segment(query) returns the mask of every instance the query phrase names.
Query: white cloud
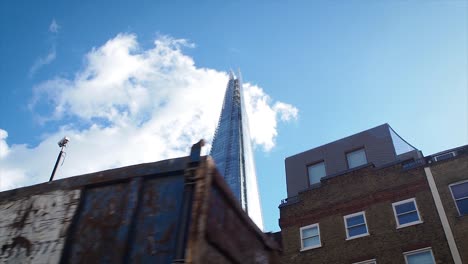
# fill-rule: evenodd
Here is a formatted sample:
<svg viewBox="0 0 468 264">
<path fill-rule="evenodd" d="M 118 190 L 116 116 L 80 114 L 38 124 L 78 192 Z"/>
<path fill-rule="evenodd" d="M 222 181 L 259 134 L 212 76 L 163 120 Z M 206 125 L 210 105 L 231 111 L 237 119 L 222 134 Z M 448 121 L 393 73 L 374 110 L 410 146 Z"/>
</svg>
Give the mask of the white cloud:
<svg viewBox="0 0 468 264">
<path fill-rule="evenodd" d="M 52 106 L 52 110 L 45 113 L 44 120 L 52 119 L 63 124 L 56 132 L 46 136 L 38 146 L 31 148 L 25 145 L 7 145 L 7 132 L 0 129 L 0 190 L 40 182 L 47 181 L 59 150 L 56 142 L 66 134 L 71 139 L 67 151 L 68 155 L 64 164 L 57 172 L 58 178 L 127 165 L 158 160 L 187 155 L 192 144 L 203 138 L 211 141 L 220 112 L 228 77 L 226 73 L 210 69 L 196 67 L 193 59 L 182 52 L 183 46 L 193 46 L 185 40 L 177 40 L 166 36 L 158 38 L 152 48 L 144 49 L 139 46 L 135 35 L 121 33 L 100 47 L 94 48 L 86 55 L 84 68 L 75 74 L 73 80 L 57 77 L 41 83 L 35 87 L 31 108 L 40 111 L 43 105 Z M 245 96 L 250 119 L 253 142 L 268 151 L 273 147 L 277 133 L 276 127 L 278 119 L 286 121 L 297 116 L 297 109 L 290 105 L 279 102 L 273 102 L 261 88 L 247 83 L 245 87 Z"/>
<path fill-rule="evenodd" d="M 257 145 L 261 145 L 265 151 L 269 151 L 274 147 L 277 134 L 277 128 L 278 116 L 280 116 L 280 120 L 284 121 L 288 121 L 292 119 L 296 119 L 299 111 L 294 106 L 280 102 L 276 102 L 272 107 L 271 102 L 271 98 L 259 87 L 248 83 L 244 85 L 244 93 L 246 104 L 246 110 L 248 114 L 252 140 Z"/>
<path fill-rule="evenodd" d="M 53 62 L 56 58 L 56 35 L 58 34 L 60 27 L 58 23 L 57 23 L 55 19 L 54 18 L 49 26 L 49 30 L 52 34 L 51 41 L 52 42 L 50 50 L 45 56 L 41 56 L 37 58 L 31 67 L 29 71 L 29 78 L 33 77 L 36 72 L 43 67 Z"/>
<path fill-rule="evenodd" d="M 7 131 L 0 129 L 0 191 L 2 190 L 9 189 L 21 186 L 28 183 L 25 179 L 26 175 L 25 171 L 20 167 L 21 161 L 15 162 L 10 162 L 8 158 L 10 153 L 10 149 L 6 141 L 8 135 Z M 14 153 L 13 157 L 14 156 L 19 153 Z"/>
<path fill-rule="evenodd" d="M 53 46 L 49 53 L 46 56 L 37 58 L 37 59 L 31 67 L 29 73 L 29 77 L 32 77 L 38 70 L 44 66 L 49 64 L 55 60 L 56 56 L 56 51 L 55 46 Z"/>
<path fill-rule="evenodd" d="M 8 153 L 8 146 L 6 142 L 6 138 L 8 137 L 8 133 L 4 130 L 0 129 L 0 158 L 1 158 L 5 157 Z"/>
<path fill-rule="evenodd" d="M 280 116 L 281 121 L 288 121 L 292 119 L 297 119 L 298 113 L 298 109 L 292 105 L 281 102 L 276 102 L 273 107 L 273 108 L 277 114 L 278 113 Z"/>
<path fill-rule="evenodd" d="M 49 31 L 53 33 L 58 33 L 58 32 L 60 28 L 59 24 L 57 23 L 55 19 L 54 18 L 49 26 Z"/>
</svg>

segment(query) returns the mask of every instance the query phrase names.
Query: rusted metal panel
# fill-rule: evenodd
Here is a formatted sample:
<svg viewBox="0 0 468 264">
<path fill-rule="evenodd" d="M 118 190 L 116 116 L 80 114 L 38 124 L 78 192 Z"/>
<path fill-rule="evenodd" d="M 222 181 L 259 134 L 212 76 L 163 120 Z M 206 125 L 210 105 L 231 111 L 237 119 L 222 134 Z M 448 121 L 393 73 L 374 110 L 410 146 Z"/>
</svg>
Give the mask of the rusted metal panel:
<svg viewBox="0 0 468 264">
<path fill-rule="evenodd" d="M 176 231 L 179 221 L 179 217 L 182 204 L 182 195 L 184 188 L 184 179 L 183 174 L 176 176 L 150 179 L 145 181 L 142 193 L 142 200 L 135 220 L 134 235 L 131 240 L 130 254 L 128 263 L 171 263 L 174 257 L 176 238 Z"/>
<path fill-rule="evenodd" d="M 278 263 L 278 257 L 279 249 L 277 245 L 260 230 L 242 209 L 222 177 L 216 169 L 212 160 L 209 157 L 204 164 L 200 164 L 196 174 L 196 179 L 203 178 L 203 181 L 197 182 L 193 199 L 192 220 L 189 241 L 187 248 L 187 263 L 237 263 L 241 264 L 250 263 L 255 263 L 259 264 L 268 263 Z"/>
<path fill-rule="evenodd" d="M 79 210 L 76 217 L 77 219 L 70 232 L 68 242 L 70 242 L 64 257 L 69 263 L 118 263 L 122 261 L 125 253 L 132 216 L 137 205 L 137 201 L 136 197 L 139 183 L 137 180 L 130 183 L 126 182 L 109 185 L 86 188 L 83 194 Z"/>
<path fill-rule="evenodd" d="M 61 256 L 65 241 L 66 232 L 76 210 L 80 196 L 80 190 L 66 191 L 58 190 L 28 197 L 21 197 L 10 200 L 5 200 L 0 202 L 0 263 L 57 263 Z"/>
<path fill-rule="evenodd" d="M 0 194 L 0 263 L 274 263 L 277 250 L 257 227 L 242 209 L 217 171 L 211 158 L 198 156 L 144 164 L 100 172 L 6 192 Z"/>
<path fill-rule="evenodd" d="M 209 242 L 215 244 L 225 252 L 231 259 L 235 260 L 235 263 L 243 263 L 245 259 L 253 260 L 253 263 L 268 263 L 268 254 L 264 249 L 262 242 L 237 215 L 237 213 L 232 207 L 228 205 L 226 200 L 217 188 L 212 188 L 208 217 L 207 233 Z"/>
</svg>

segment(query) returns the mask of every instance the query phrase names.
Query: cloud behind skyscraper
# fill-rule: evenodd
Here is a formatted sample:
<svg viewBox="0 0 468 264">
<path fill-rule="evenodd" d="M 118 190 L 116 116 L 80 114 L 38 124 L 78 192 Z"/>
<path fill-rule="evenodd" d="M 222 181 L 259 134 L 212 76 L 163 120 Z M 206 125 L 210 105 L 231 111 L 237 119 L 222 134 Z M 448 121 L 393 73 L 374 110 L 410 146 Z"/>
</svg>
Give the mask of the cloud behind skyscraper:
<svg viewBox="0 0 468 264">
<path fill-rule="evenodd" d="M 1 130 L 0 143 L 1 150 L 0 161 L 1 173 L 0 190 L 46 181 L 50 173 L 57 150 L 56 141 L 65 135 L 71 138 L 67 159 L 57 176 L 63 177 L 120 166 L 186 155 L 192 143 L 204 138 L 210 141 L 213 135 L 220 109 L 227 79 L 227 73 L 213 69 L 196 67 L 193 59 L 183 53 L 183 47 L 192 46 L 188 41 L 164 36 L 157 38 L 151 48 L 145 49 L 140 46 L 135 35 L 129 34 L 119 34 L 101 46 L 93 49 L 86 54 L 84 67 L 69 78 L 57 77 L 42 82 L 35 86 L 30 108 L 41 122 L 47 125 L 54 124 L 55 131 L 43 136 L 43 140 L 36 146 L 18 145 L 9 145 L 6 131 Z M 250 103 L 247 107 L 253 125 L 267 118 L 271 121 L 259 127 L 253 126 L 252 132 L 255 143 L 262 146 L 267 150 L 274 146 L 274 141 L 277 134 L 276 122 L 288 111 L 290 116 L 295 116 L 298 112 L 292 105 L 285 109 L 275 109 L 275 102 L 259 87 L 247 84 L 246 91 L 252 91 L 256 96 L 250 96 Z"/>
</svg>

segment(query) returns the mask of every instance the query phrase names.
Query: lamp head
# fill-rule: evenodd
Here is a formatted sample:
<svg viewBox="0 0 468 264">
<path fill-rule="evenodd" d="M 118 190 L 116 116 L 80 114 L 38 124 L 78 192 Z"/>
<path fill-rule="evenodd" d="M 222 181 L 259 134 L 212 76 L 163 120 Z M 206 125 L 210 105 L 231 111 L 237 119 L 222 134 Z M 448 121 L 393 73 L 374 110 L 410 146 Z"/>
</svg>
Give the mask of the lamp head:
<svg viewBox="0 0 468 264">
<path fill-rule="evenodd" d="M 67 143 L 70 141 L 68 137 L 65 137 L 61 139 L 58 143 L 59 147 L 66 147 Z"/>
</svg>

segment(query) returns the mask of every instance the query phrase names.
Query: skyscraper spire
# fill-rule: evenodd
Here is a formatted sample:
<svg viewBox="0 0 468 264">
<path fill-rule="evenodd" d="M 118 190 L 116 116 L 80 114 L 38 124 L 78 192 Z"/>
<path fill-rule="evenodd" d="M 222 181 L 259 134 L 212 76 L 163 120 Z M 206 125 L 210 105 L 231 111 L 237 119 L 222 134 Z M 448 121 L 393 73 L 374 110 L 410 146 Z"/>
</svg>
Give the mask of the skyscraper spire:
<svg viewBox="0 0 468 264">
<path fill-rule="evenodd" d="M 259 195 L 249 128 L 247 114 L 245 109 L 240 70 L 239 70 L 237 78 L 231 70 L 229 74 L 229 78 L 220 117 L 214 138 L 210 154 L 215 161 L 220 172 L 224 178 L 243 208 L 261 230 L 263 228 L 263 222 Z"/>
<path fill-rule="evenodd" d="M 234 72 L 233 73 L 232 68 L 229 72 L 229 77 L 230 81 L 231 79 L 235 79 Z"/>
</svg>

